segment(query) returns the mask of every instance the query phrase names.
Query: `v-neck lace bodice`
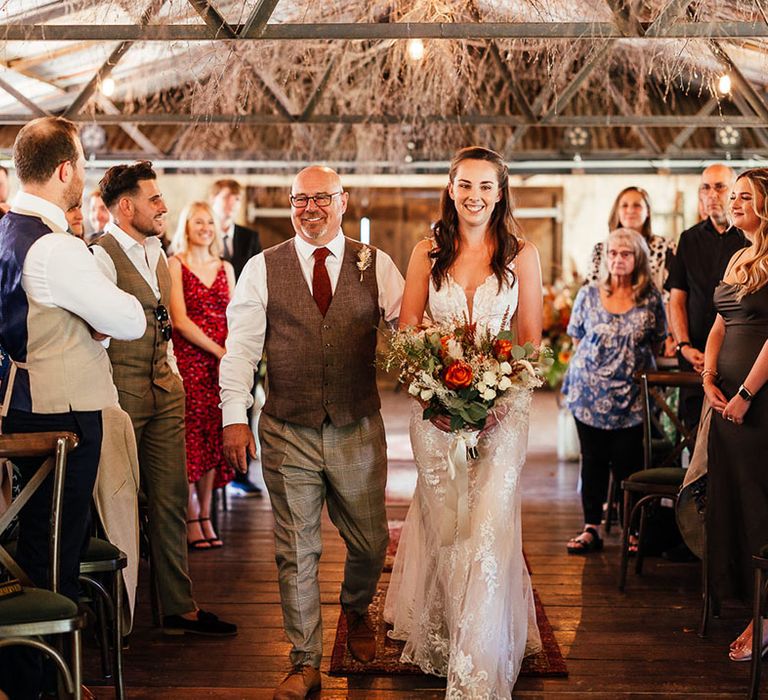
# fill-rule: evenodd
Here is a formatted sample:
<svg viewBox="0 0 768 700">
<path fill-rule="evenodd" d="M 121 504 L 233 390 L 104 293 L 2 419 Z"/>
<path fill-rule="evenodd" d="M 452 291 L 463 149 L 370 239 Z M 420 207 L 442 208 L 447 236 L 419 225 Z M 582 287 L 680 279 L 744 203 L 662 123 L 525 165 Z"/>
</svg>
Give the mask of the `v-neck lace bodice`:
<svg viewBox="0 0 768 700">
<path fill-rule="evenodd" d="M 504 284 L 499 292 L 497 279 L 492 273 L 475 290 L 471 309 L 464 289 L 449 273 L 438 291 L 435 287 L 433 281 L 430 277 L 428 302 L 431 318 L 438 323 L 464 318 L 482 326 L 489 326 L 493 332 L 498 332 L 505 314 L 509 320 L 516 311 L 518 300 L 518 287 L 516 279 L 512 285 Z M 514 263 L 509 268 L 514 271 Z"/>
</svg>

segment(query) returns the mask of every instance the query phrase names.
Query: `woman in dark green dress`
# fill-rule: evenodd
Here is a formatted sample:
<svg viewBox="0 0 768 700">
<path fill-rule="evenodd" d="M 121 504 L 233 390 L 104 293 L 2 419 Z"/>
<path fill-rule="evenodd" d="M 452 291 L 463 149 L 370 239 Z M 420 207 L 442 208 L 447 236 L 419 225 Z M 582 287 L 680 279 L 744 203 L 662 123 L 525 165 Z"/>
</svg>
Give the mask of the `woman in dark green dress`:
<svg viewBox="0 0 768 700">
<path fill-rule="evenodd" d="M 768 168 L 746 170 L 736 181 L 731 197 L 731 211 L 734 224 L 743 230 L 752 246 L 735 253 L 714 296 L 718 313 L 706 345 L 703 377 L 705 393 L 714 409 L 709 438 L 709 472 L 707 518 L 708 565 L 711 591 L 718 599 L 735 598 L 751 603 L 753 590 L 752 558 L 768 541 L 768 470 L 765 465 L 768 451 L 768 349 Z M 736 662 L 751 659 L 752 633 L 751 624 L 731 645 L 729 657 Z M 763 649 L 768 645 L 768 625 L 764 624 Z"/>
</svg>

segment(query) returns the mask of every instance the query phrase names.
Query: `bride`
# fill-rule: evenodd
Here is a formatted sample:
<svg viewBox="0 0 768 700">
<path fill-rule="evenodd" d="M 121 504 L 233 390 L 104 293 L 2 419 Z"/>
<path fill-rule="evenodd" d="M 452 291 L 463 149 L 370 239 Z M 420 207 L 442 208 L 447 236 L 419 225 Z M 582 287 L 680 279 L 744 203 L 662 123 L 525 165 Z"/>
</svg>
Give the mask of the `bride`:
<svg viewBox="0 0 768 700">
<path fill-rule="evenodd" d="M 447 454 L 453 441 L 448 416 L 435 416 L 429 421 L 422 420 L 422 406 L 413 402 L 410 433 L 418 474 L 416 491 L 404 525 L 385 605 L 385 619 L 394 625 L 390 635 L 406 642 L 401 661 L 416 664 L 425 672 L 447 677 L 447 698 L 510 698 L 524 656 L 541 649 L 530 579 L 522 553 L 519 482 L 525 459 L 531 392 L 522 388 L 512 388 L 487 422 L 479 441 L 479 459 L 470 462 L 468 501 L 471 533 L 462 540 L 455 527 L 447 544 L 444 529 L 455 525 L 456 517 L 445 494 L 452 489 L 447 469 Z M 502 320 L 514 314 L 518 343 L 540 343 L 542 323 L 541 275 L 537 249 L 520 238 L 520 229 L 512 214 L 506 165 L 496 152 L 474 146 L 458 152 L 451 163 L 449 182 L 441 198 L 441 217 L 434 227 L 434 237 L 416 245 L 409 264 L 399 327 L 421 325 L 426 309 L 435 322 L 464 318 L 498 332 Z"/>
</svg>

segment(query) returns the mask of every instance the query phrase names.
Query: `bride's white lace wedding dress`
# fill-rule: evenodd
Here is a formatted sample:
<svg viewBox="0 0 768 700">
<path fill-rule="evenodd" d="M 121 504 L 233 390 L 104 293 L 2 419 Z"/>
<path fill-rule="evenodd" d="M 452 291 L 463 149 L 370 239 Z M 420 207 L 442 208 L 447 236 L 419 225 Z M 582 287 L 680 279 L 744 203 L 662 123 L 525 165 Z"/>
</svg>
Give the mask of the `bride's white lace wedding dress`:
<svg viewBox="0 0 768 700">
<path fill-rule="evenodd" d="M 421 418 L 421 407 L 414 400 L 409 428 L 418 474 L 416 491 L 403 528 L 385 604 L 385 619 L 394 625 L 390 636 L 407 641 L 400 661 L 416 664 L 425 672 L 447 677 L 446 699 L 481 699 L 510 698 L 524 656 L 541 649 L 530 580 L 522 552 L 519 484 L 526 453 L 531 391 L 513 387 L 504 399 L 510 409 L 500 423 L 479 440 L 479 458 L 469 462 L 468 479 L 469 536 L 463 540 L 458 533 L 453 486 L 448 471 L 447 455 L 454 438 Z M 478 326 L 489 325 L 497 332 L 506 312 L 514 313 L 518 301 L 517 283 L 499 292 L 496 277 L 491 276 L 476 290 L 471 318 Z M 429 300 L 430 314 L 436 322 L 471 316 L 463 289 L 449 276 L 437 292 L 430 281 Z"/>
</svg>

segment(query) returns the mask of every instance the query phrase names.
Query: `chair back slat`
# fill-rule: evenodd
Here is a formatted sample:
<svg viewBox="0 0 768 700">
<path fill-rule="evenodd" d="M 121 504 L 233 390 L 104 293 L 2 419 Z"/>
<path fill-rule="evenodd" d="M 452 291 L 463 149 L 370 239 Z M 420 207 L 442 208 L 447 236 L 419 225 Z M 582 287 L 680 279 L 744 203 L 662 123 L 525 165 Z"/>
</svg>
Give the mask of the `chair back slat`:
<svg viewBox="0 0 768 700">
<path fill-rule="evenodd" d="M 78 437 L 70 432 L 48 432 L 44 433 L 4 434 L 0 436 L 0 456 L 11 460 L 15 458 L 28 457 L 48 456 L 38 468 L 9 507 L 0 517 L 0 534 L 11 523 L 31 497 L 53 471 L 54 480 L 50 524 L 50 588 L 57 593 L 59 588 L 59 546 L 61 527 L 61 513 L 63 502 L 64 480 L 68 453 L 78 445 Z M 0 543 L 0 562 L 15 576 L 25 584 L 29 584 L 29 578 L 13 559 L 4 547 Z"/>
</svg>

